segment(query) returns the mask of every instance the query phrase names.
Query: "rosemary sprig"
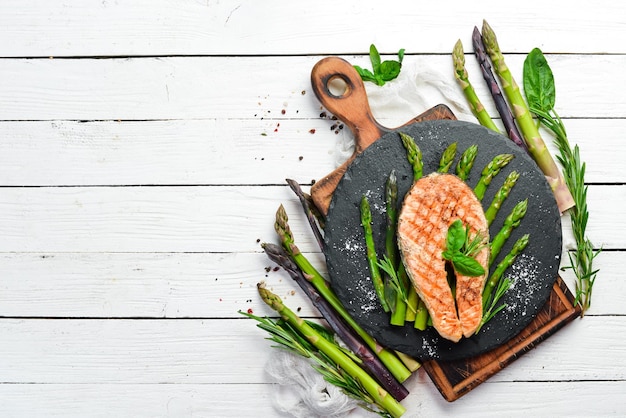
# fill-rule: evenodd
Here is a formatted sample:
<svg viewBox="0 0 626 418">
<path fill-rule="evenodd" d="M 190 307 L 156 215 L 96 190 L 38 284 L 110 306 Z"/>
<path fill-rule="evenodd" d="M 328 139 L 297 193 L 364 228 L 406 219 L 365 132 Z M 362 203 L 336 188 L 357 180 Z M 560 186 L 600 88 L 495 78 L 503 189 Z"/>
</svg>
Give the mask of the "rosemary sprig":
<svg viewBox="0 0 626 418">
<path fill-rule="evenodd" d="M 528 55 L 524 63 L 524 87 L 531 111 L 536 115 L 540 123 L 553 132 L 558 152 L 557 159 L 562 168 L 565 182 L 573 198 L 575 206 L 569 210 L 573 233 L 577 249 L 568 253 L 571 265 L 565 269 L 572 269 L 576 278 L 576 302 L 580 304 L 582 309 L 581 316 L 583 316 L 591 304 L 592 289 L 599 270 L 593 268 L 593 261 L 602 249 L 596 249 L 586 235 L 586 228 L 589 216 L 587 205 L 587 187 L 584 180 L 586 165 L 581 160 L 578 145 L 572 148 L 568 140 L 564 124 L 554 108 L 556 94 L 553 74 L 541 50 L 535 48 Z"/>
<path fill-rule="evenodd" d="M 506 303 L 496 306 L 502 297 L 511 286 L 513 284 L 509 278 L 505 278 L 499 281 L 496 290 L 493 295 L 494 296 L 487 301 L 487 308 L 483 314 L 480 324 L 477 329 L 475 333 L 477 334 L 480 330 L 484 324 L 491 320 L 495 315 L 507 306 Z"/>
<path fill-rule="evenodd" d="M 408 298 L 408 292 L 407 287 L 402 283 L 394 266 L 394 264 L 387 255 L 384 255 L 383 259 L 378 261 L 378 265 L 387 275 L 388 280 L 387 283 L 401 299 L 403 301 L 407 304 L 407 309 L 410 309 L 413 313 L 417 313 L 415 307 L 410 304 Z"/>
<path fill-rule="evenodd" d="M 327 355 L 317 349 L 291 325 L 283 319 L 276 320 L 266 317 L 262 317 L 239 311 L 243 315 L 257 321 L 257 327 L 266 331 L 270 334 L 266 339 L 276 343 L 272 347 L 285 350 L 311 360 L 311 366 L 322 375 L 327 382 L 338 387 L 348 396 L 358 401 L 361 408 L 375 413 L 384 418 L 392 418 L 391 414 L 377 407 L 374 400 L 357 380 L 341 368 Z M 343 350 L 333 339 L 330 331 L 317 324 L 310 321 L 306 321 L 308 325 L 314 327 L 323 338 L 336 345 L 338 349 Z"/>
</svg>

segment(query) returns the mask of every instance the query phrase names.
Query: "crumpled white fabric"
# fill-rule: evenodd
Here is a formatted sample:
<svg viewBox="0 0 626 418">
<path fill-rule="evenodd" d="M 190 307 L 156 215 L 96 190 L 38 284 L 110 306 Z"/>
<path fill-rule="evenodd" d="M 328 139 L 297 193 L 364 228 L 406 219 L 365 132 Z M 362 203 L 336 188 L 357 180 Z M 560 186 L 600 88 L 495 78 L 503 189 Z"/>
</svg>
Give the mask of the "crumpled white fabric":
<svg viewBox="0 0 626 418">
<path fill-rule="evenodd" d="M 297 418 L 339 418 L 347 416 L 351 411 L 358 407 L 357 402 L 343 393 L 340 389 L 324 380 L 321 374 L 314 369 L 311 362 L 305 358 L 284 350 L 273 349 L 265 368 L 272 380 L 279 385 L 272 389 L 271 396 L 273 404 L 276 410 L 285 415 Z"/>
<path fill-rule="evenodd" d="M 391 128 L 398 127 L 437 104 L 444 104 L 448 106 L 459 120 L 477 122 L 470 110 L 454 76 L 452 65 L 446 71 L 435 67 L 425 59 L 419 59 L 409 64 L 405 61 L 398 77 L 382 86 L 369 82 L 364 82 L 372 114 L 376 120 L 384 126 Z M 335 163 L 338 167 L 354 153 L 354 139 L 351 133 L 347 132 L 339 137 L 335 151 Z"/>
</svg>

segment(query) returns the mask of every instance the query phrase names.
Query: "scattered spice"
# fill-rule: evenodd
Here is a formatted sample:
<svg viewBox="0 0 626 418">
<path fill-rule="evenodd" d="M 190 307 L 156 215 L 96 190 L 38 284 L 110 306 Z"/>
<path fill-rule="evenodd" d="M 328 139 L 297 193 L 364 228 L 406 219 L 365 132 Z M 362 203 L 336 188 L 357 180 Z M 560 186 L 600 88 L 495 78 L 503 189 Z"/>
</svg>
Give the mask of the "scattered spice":
<svg viewBox="0 0 626 418">
<path fill-rule="evenodd" d="M 311 134 L 315 134 L 316 130 L 317 129 L 313 128 L 309 130 L 310 135 Z"/>
<path fill-rule="evenodd" d="M 248 308 L 247 313 L 249 314 L 253 314 L 253 312 L 252 308 Z"/>
<path fill-rule="evenodd" d="M 305 89 L 304 91 L 303 89 L 301 92 L 301 95 L 305 95 L 306 93 Z"/>
<path fill-rule="evenodd" d="M 282 115 L 285 115 L 286 114 L 286 110 L 284 109 L 282 109 L 281 112 Z"/>
<path fill-rule="evenodd" d="M 303 156 L 299 156 L 298 158 L 300 162 L 301 161 L 303 160 Z"/>
</svg>

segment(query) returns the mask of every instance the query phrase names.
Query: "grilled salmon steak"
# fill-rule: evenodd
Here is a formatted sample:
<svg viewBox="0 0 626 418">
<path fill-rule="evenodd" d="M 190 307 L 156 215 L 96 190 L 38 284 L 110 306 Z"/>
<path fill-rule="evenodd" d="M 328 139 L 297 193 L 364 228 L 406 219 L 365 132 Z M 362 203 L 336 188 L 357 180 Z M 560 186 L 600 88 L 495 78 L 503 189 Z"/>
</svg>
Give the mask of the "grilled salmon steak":
<svg viewBox="0 0 626 418">
<path fill-rule="evenodd" d="M 470 234 L 483 233 L 488 242 L 488 226 L 482 206 L 471 189 L 459 178 L 450 174 L 433 173 L 416 181 L 405 197 L 398 221 L 398 243 L 405 268 L 418 294 L 425 304 L 435 328 L 442 337 L 455 342 L 459 341 L 463 336 L 470 337 L 479 326 L 482 316 L 482 293 L 486 280 L 488 269 L 489 248 L 485 247 L 476 254 L 475 258 L 485 270 L 485 274 L 474 277 L 456 275 L 456 302 L 447 280 L 446 263 L 441 253 L 445 250 L 448 229 L 455 220 L 460 219 L 464 225 L 469 227 Z"/>
</svg>

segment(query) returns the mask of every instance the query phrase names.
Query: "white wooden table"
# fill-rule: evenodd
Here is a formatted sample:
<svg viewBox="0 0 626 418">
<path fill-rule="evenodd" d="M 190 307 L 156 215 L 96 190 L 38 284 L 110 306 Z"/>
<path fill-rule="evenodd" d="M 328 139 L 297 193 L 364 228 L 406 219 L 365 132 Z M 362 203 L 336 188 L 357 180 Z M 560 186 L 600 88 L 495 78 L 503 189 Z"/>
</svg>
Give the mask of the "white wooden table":
<svg viewBox="0 0 626 418">
<path fill-rule="evenodd" d="M 605 251 L 596 259 L 600 271 L 590 311 L 460 400 L 447 404 L 421 369 L 408 380 L 407 417 L 428 416 L 626 416 L 626 323 L 625 284 L 622 268 L 626 262 L 626 140 L 626 45 L 626 3 L 613 1 L 442 2 L 337 2 L 154 0 L 149 1 L 101 0 L 3 0 L 0 11 L 0 417 L 199 417 L 277 417 L 269 398 L 273 388 L 263 370 L 271 349 L 262 332 L 236 312 L 250 309 L 260 315 L 272 314 L 257 297 L 255 284 L 263 279 L 304 317 L 318 315 L 283 272 L 265 271 L 272 266 L 260 249 L 258 241 L 275 241 L 272 222 L 278 204 L 285 204 L 301 248 L 321 266 L 322 261 L 294 196 L 283 181 L 287 176 L 298 180 L 304 188 L 336 167 L 336 140 L 349 132 L 333 133 L 311 90 L 309 76 L 312 66 L 325 55 L 338 55 L 365 66 L 370 42 L 388 56 L 405 47 L 405 66 L 423 59 L 452 75 L 450 51 L 460 37 L 470 52 L 472 28 L 486 18 L 496 31 L 510 67 L 520 81 L 524 55 L 536 46 L 545 52 L 557 78 L 557 110 L 564 119 L 571 141 L 580 145 L 589 184 L 589 236 Z M 468 59 L 468 68 L 481 96 L 495 114 L 473 59 Z M 572 246 L 571 230 L 564 221 L 565 246 Z M 574 279 L 564 272 L 571 289 Z"/>
</svg>

